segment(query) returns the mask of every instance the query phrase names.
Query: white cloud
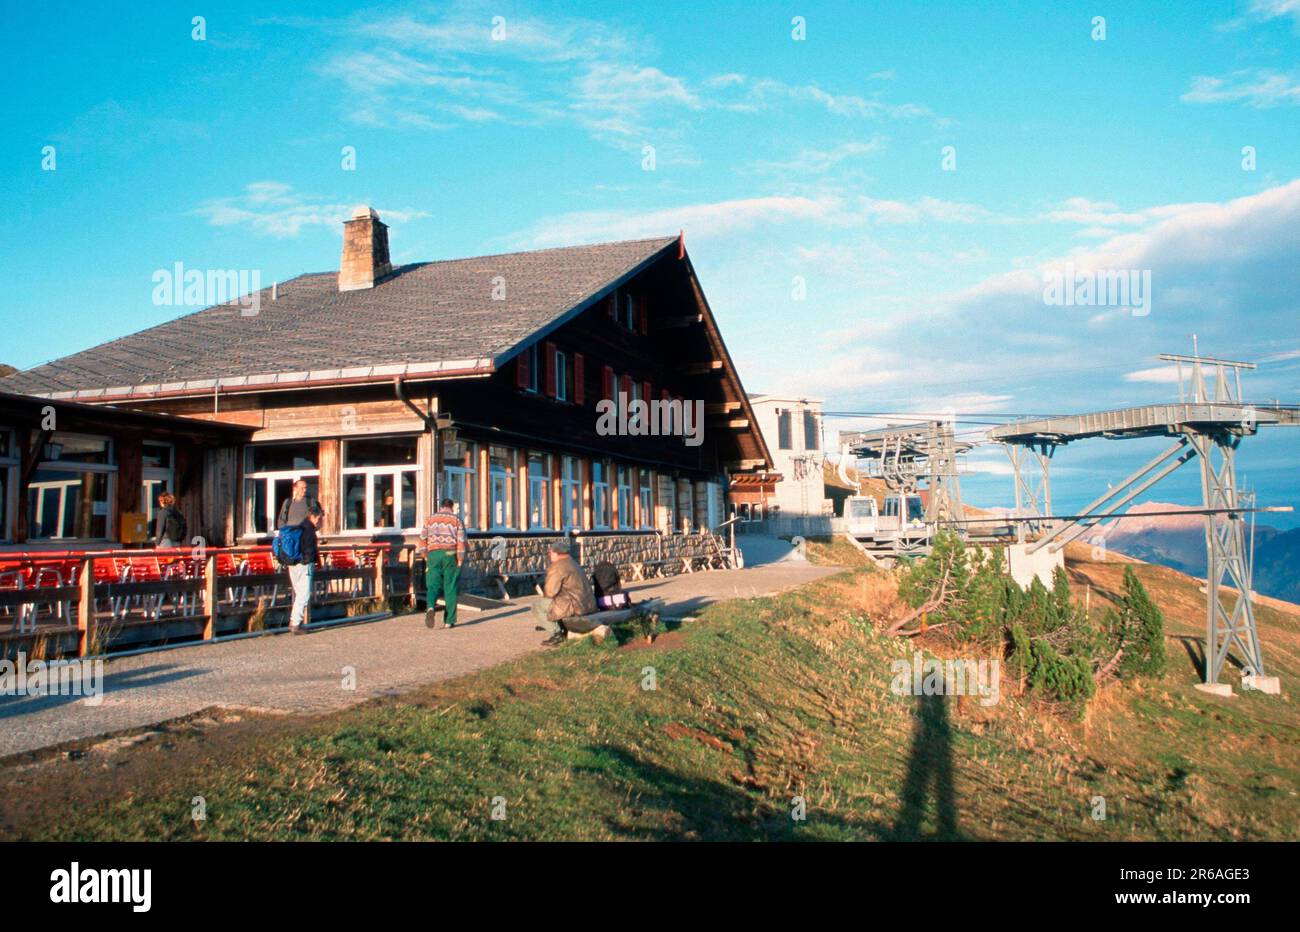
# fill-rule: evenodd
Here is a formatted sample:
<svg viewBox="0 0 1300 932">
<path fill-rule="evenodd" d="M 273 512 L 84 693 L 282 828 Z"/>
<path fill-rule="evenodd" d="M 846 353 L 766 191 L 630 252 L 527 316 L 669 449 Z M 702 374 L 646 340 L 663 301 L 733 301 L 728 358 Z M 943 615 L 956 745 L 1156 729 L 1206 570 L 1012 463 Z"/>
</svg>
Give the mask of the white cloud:
<svg viewBox="0 0 1300 932">
<path fill-rule="evenodd" d="M 1181 101 L 1188 103 L 1230 103 L 1243 102 L 1254 108 L 1263 109 L 1287 105 L 1300 105 L 1300 81 L 1292 76 L 1265 70 L 1256 69 L 1237 71 L 1226 77 L 1197 76 L 1192 79 L 1191 88 L 1180 97 Z"/>
<path fill-rule="evenodd" d="M 193 213 L 205 217 L 212 226 L 246 226 L 256 233 L 282 238 L 297 237 L 306 227 L 326 227 L 338 231 L 343 221 L 349 218 L 356 204 L 328 203 L 320 199 L 297 194 L 290 185 L 275 181 L 260 181 L 246 185 L 243 194 L 232 197 L 210 199 L 194 209 Z M 429 215 L 423 210 L 375 208 L 386 223 L 402 222 Z"/>
<path fill-rule="evenodd" d="M 765 161 L 754 163 L 753 170 L 763 172 L 802 175 L 824 173 L 843 162 L 881 151 L 884 147 L 884 141 L 878 137 L 865 142 L 847 142 L 829 149 L 804 148 L 792 159 L 784 161 Z"/>
<path fill-rule="evenodd" d="M 1165 365 L 1129 372 L 1124 375 L 1124 380 L 1130 382 L 1156 383 L 1163 384 L 1177 384 L 1179 380 L 1177 368 L 1171 365 Z"/>
</svg>

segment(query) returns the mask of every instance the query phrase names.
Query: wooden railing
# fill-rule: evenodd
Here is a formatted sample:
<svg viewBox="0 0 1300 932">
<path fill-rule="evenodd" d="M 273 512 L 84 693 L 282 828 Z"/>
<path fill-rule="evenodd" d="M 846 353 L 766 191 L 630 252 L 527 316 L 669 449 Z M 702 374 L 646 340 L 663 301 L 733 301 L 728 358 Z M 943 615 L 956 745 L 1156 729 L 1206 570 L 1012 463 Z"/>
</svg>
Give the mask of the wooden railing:
<svg viewBox="0 0 1300 932">
<path fill-rule="evenodd" d="M 287 571 L 276 564 L 268 546 L 221 548 L 184 548 L 149 550 L 0 552 L 0 657 L 10 653 L 14 645 L 42 639 L 55 642 L 55 653 L 83 655 L 102 652 L 133 630 L 140 640 L 211 639 L 233 633 L 248 633 L 267 612 L 289 607 L 292 597 Z M 385 544 L 322 544 L 313 577 L 313 607 L 338 606 L 366 599 L 409 596 L 410 560 L 403 547 L 392 560 Z M 407 576 L 406 584 L 394 587 L 387 578 L 387 575 Z"/>
</svg>

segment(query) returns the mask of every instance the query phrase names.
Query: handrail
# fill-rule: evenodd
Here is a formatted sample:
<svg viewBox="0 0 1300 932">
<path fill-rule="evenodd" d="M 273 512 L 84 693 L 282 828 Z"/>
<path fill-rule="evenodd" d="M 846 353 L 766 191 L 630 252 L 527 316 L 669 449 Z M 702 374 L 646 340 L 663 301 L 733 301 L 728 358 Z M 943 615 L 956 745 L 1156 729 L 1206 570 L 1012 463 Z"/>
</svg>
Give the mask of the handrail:
<svg viewBox="0 0 1300 932">
<path fill-rule="evenodd" d="M 76 634 L 76 655 L 83 656 L 106 646 L 99 640 L 102 625 L 131 625 L 162 620 L 203 620 L 202 641 L 217 637 L 218 618 L 254 614 L 263 606 L 282 608 L 280 593 L 286 593 L 285 570 L 269 558 L 270 546 L 255 546 L 77 551 L 0 551 L 0 579 L 9 584 L 0 587 L 0 610 L 11 618 L 19 638 L 72 632 Z M 313 579 L 326 587 L 327 602 L 388 597 L 391 574 L 400 564 L 385 558 L 390 545 L 372 542 L 321 543 L 322 560 Z M 351 555 L 343 566 L 332 565 L 333 555 Z M 39 621 L 43 609 L 56 625 L 48 628 Z M 9 641 L 14 634 L 0 634 L 0 641 Z"/>
</svg>

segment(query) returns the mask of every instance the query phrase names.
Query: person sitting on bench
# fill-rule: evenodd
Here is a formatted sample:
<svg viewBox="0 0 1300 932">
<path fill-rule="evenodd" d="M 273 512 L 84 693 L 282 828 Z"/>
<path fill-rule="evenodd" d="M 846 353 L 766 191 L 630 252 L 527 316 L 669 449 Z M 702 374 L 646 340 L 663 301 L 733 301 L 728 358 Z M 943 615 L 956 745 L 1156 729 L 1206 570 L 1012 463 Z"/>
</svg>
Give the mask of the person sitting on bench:
<svg viewBox="0 0 1300 932">
<path fill-rule="evenodd" d="M 532 607 L 538 621 L 538 630 L 550 631 L 552 635 L 542 643 L 547 646 L 555 646 L 567 640 L 561 619 L 596 613 L 597 607 L 592 587 L 585 574 L 570 555 L 570 545 L 567 538 L 559 538 L 551 543 L 548 550 L 549 564 L 542 590 L 543 597 Z"/>
<path fill-rule="evenodd" d="M 593 588 L 598 608 L 602 610 L 625 608 L 631 605 L 630 595 L 622 590 L 620 577 L 617 567 L 609 561 L 602 561 L 593 568 L 592 575 Z"/>
</svg>

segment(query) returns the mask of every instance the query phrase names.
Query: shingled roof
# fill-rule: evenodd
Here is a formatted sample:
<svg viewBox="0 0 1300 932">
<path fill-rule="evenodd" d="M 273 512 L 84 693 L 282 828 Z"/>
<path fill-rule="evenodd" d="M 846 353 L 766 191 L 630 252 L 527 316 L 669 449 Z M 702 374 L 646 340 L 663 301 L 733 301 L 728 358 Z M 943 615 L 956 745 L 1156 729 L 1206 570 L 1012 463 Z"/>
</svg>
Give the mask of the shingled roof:
<svg viewBox="0 0 1300 932">
<path fill-rule="evenodd" d="M 418 377 L 487 372 L 608 294 L 677 243 L 677 237 L 657 238 L 405 265 L 370 289 L 339 291 L 337 272 L 306 274 L 278 285 L 274 302 L 269 289 L 262 289 L 260 310 L 253 316 L 237 304 L 217 305 L 0 380 L 2 390 L 38 395 L 108 400 L 260 385 L 274 386 L 401 376 Z M 504 285 L 504 300 L 494 300 L 494 285 Z"/>
</svg>

